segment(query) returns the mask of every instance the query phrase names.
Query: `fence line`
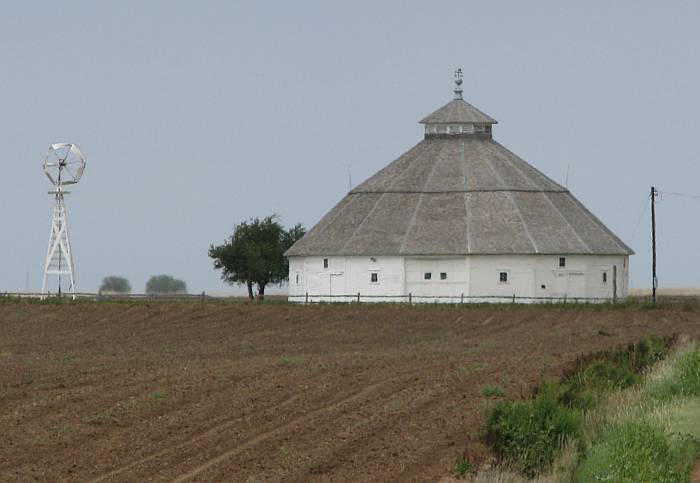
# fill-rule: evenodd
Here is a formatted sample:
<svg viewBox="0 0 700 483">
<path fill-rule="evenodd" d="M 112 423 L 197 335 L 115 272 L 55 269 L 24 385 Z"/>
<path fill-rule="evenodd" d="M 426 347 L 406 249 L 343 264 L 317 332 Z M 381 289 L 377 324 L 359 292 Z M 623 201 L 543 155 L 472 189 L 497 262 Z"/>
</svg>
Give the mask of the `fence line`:
<svg viewBox="0 0 700 483">
<path fill-rule="evenodd" d="M 571 297 L 567 296 L 559 297 L 538 297 L 511 295 L 427 295 L 405 294 L 389 295 L 363 294 L 359 292 L 354 294 L 315 294 L 309 293 L 288 295 L 288 300 L 306 303 L 341 302 L 354 302 L 359 303 L 385 300 L 391 302 L 399 301 L 408 303 L 443 302 L 458 304 L 480 302 L 489 302 L 522 303 L 531 302 L 554 303 L 603 303 L 608 302 L 615 303 L 620 299 L 613 297 Z"/>
<path fill-rule="evenodd" d="M 475 303 L 613 303 L 620 302 L 621 298 L 605 297 L 533 297 L 513 295 L 432 295 L 400 294 L 393 295 L 373 294 L 363 294 L 358 292 L 353 294 L 318 294 L 308 293 L 291 295 L 275 294 L 266 296 L 263 301 L 281 302 L 286 301 L 309 304 L 326 303 L 370 303 L 375 302 L 419 304 L 428 303 L 447 303 L 452 305 Z M 217 296 L 209 295 L 204 292 L 197 294 L 107 294 L 82 292 L 75 294 L 75 300 L 114 301 L 140 300 L 147 301 L 161 301 L 244 302 L 250 300 L 245 296 Z M 46 299 L 53 300 L 62 299 L 69 300 L 73 298 L 73 294 L 67 293 L 58 294 L 52 293 L 43 294 L 34 292 L 0 292 L 0 301 L 4 298 Z M 663 298 L 669 300 L 694 298 L 691 296 L 663 296 Z M 627 299 L 642 300 L 650 299 L 645 296 L 628 296 Z"/>
<path fill-rule="evenodd" d="M 64 292 L 60 294 L 51 292 L 44 294 L 36 292 L 0 292 L 0 298 L 4 297 L 11 298 L 44 299 L 55 299 L 59 298 L 64 299 L 103 300 L 201 300 L 213 300 L 224 299 L 224 297 L 214 297 L 203 292 L 199 294 L 142 294 L 138 293 L 118 294 L 109 293 L 111 294 L 81 292 L 73 294 Z"/>
</svg>

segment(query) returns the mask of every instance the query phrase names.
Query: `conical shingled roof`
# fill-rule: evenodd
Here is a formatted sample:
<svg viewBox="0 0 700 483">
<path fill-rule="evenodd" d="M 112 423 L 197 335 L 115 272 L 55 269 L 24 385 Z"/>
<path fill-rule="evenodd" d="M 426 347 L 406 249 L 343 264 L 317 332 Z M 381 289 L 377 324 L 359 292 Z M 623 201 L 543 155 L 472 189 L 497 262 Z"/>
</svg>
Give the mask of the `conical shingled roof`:
<svg viewBox="0 0 700 483">
<path fill-rule="evenodd" d="M 592 254 L 625 255 L 634 253 L 563 187 L 496 142 L 487 134 L 426 134 L 424 140 L 350 192 L 303 237 L 287 251 L 286 256 L 353 255 L 459 255 L 482 254 Z M 455 105 L 468 104 L 458 98 L 421 121 L 431 123 L 436 119 L 448 119 Z M 472 107 L 482 117 L 462 118 L 454 122 L 496 122 Z"/>
<path fill-rule="evenodd" d="M 460 98 L 453 100 L 420 121 L 421 124 L 437 124 L 460 123 L 471 123 L 496 124 L 497 121 L 470 104 Z"/>
</svg>

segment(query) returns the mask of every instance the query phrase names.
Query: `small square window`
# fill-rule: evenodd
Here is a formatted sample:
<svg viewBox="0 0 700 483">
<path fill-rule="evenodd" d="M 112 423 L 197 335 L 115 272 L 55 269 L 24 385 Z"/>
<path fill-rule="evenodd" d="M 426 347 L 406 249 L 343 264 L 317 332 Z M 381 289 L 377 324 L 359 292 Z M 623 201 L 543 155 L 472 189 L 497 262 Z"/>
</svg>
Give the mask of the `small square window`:
<svg viewBox="0 0 700 483">
<path fill-rule="evenodd" d="M 323 268 L 326 269 L 329 267 L 329 260 L 326 258 L 324 258 L 323 261 Z"/>
<path fill-rule="evenodd" d="M 565 267 L 566 265 L 566 258 L 564 257 L 559 257 L 559 267 Z"/>
<path fill-rule="evenodd" d="M 603 283 L 607 283 L 607 272 L 603 272 L 602 277 L 602 279 Z"/>
<path fill-rule="evenodd" d="M 427 272 L 425 273 L 424 274 L 424 280 L 431 280 L 432 276 L 432 274 L 431 272 Z"/>
<path fill-rule="evenodd" d="M 378 283 L 378 273 L 376 272 L 372 272 L 370 275 L 370 282 L 373 283 Z"/>
<path fill-rule="evenodd" d="M 500 272 L 499 277 L 499 281 L 502 283 L 506 283 L 508 280 L 508 273 L 506 272 Z"/>
<path fill-rule="evenodd" d="M 442 280 L 446 280 L 447 278 L 447 273 L 443 272 L 441 272 L 440 275 L 440 279 Z"/>
</svg>

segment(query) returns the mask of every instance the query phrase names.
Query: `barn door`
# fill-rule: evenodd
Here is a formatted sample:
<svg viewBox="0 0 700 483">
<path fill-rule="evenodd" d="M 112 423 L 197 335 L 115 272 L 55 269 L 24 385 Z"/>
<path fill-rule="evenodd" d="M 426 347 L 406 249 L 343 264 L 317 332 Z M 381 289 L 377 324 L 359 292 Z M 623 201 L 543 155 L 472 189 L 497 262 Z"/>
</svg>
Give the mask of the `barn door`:
<svg viewBox="0 0 700 483">
<path fill-rule="evenodd" d="M 552 296 L 556 298 L 563 298 L 567 295 L 568 283 L 568 273 L 554 273 L 554 281 L 552 293 Z"/>
</svg>

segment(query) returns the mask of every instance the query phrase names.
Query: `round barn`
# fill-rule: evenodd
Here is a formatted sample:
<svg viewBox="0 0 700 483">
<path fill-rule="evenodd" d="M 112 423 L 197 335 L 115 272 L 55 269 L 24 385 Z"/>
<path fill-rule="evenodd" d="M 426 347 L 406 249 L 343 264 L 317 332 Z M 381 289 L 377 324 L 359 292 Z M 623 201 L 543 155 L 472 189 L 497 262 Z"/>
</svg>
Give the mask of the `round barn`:
<svg viewBox="0 0 700 483">
<path fill-rule="evenodd" d="M 580 298 L 601 300 L 626 297 L 628 290 L 628 257 L 634 252 L 562 186 L 492 139 L 492 128 L 498 122 L 462 99 L 461 74 L 458 70 L 454 99 L 419 122 L 425 125 L 425 136 L 421 142 L 351 191 L 285 254 L 289 260 L 289 299 L 297 302 L 326 300 L 399 301 L 425 302 L 512 301 L 528 302 Z"/>
</svg>

